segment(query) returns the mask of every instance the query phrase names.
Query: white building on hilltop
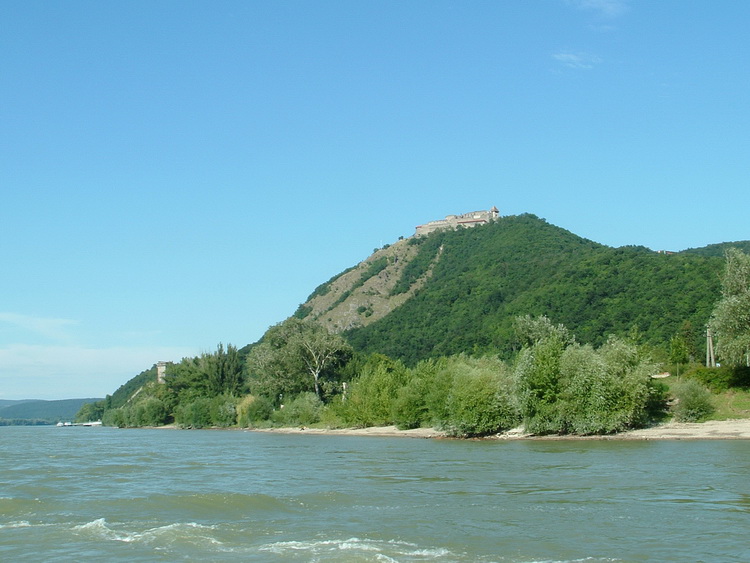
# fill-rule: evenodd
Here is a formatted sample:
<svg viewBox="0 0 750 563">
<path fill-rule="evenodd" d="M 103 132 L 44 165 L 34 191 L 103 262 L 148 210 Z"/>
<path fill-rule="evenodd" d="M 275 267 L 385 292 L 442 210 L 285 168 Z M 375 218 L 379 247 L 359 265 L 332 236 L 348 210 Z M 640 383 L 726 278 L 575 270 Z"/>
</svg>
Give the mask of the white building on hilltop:
<svg viewBox="0 0 750 563">
<path fill-rule="evenodd" d="M 417 226 L 415 236 L 425 235 L 440 229 L 455 229 L 459 227 L 473 227 L 477 225 L 486 224 L 498 218 L 500 213 L 495 205 L 490 210 L 476 211 L 458 215 L 448 215 L 445 219 L 433 221 Z"/>
</svg>

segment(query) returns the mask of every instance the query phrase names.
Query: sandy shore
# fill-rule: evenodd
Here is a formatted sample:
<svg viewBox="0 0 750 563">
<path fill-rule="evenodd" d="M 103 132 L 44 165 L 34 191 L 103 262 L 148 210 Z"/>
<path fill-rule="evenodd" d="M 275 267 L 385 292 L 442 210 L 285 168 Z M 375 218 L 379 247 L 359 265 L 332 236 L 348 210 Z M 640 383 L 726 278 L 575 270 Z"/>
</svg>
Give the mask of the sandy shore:
<svg viewBox="0 0 750 563">
<path fill-rule="evenodd" d="M 329 429 L 298 427 L 289 427 L 258 429 L 251 429 L 252 431 L 259 432 L 290 434 L 333 435 L 360 436 L 401 437 L 426 438 L 438 438 L 445 437 L 445 433 L 429 428 L 422 428 L 407 430 L 399 430 L 394 426 L 384 426 L 382 427 L 352 428 L 338 429 Z"/>
<path fill-rule="evenodd" d="M 613 435 L 584 437 L 578 436 L 533 436 L 523 433 L 520 428 L 485 439 L 514 440 L 523 439 L 546 440 L 595 439 L 614 440 L 668 440 L 691 439 L 750 439 L 750 418 L 740 420 L 712 421 L 701 423 L 683 423 L 671 422 L 644 429 L 629 431 Z M 341 429 L 326 429 L 301 427 L 258 429 L 252 431 L 273 433 L 292 434 L 401 437 L 424 438 L 444 438 L 446 433 L 428 428 L 422 428 L 402 431 L 393 426 Z"/>
<path fill-rule="evenodd" d="M 738 419 L 740 420 L 711 421 L 700 423 L 684 423 L 670 422 L 650 428 L 630 431 L 619 434 L 614 438 L 633 439 L 750 439 L 750 419 Z"/>
</svg>

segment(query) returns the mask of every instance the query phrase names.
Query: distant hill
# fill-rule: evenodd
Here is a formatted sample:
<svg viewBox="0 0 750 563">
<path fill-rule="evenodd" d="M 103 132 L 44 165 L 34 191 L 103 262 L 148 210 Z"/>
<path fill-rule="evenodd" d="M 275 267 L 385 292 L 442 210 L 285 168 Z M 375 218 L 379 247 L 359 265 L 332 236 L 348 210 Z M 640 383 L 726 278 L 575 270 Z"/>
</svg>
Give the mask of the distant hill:
<svg viewBox="0 0 750 563">
<path fill-rule="evenodd" d="M 719 275 L 724 267 L 723 252 L 729 246 L 750 249 L 750 241 L 721 244 L 674 253 L 661 253 L 639 246 L 613 248 L 585 239 L 530 214 L 503 217 L 484 226 L 434 232 L 424 237 L 413 237 L 390 245 L 318 287 L 294 314 L 301 318 L 310 318 L 343 335 L 358 351 L 383 353 L 411 364 L 425 358 L 464 353 L 498 353 L 507 358 L 515 350 L 512 322 L 517 315 L 547 315 L 553 322 L 565 324 L 582 342 L 600 345 L 611 334 L 626 334 L 635 330 L 646 343 L 667 348 L 670 338 L 685 327 L 692 327 L 695 346 L 699 346 L 703 329 L 719 296 Z"/>
<path fill-rule="evenodd" d="M 0 404 L 0 420 L 10 421 L 21 424 L 25 421 L 31 421 L 53 423 L 60 421 L 72 421 L 83 404 L 101 400 L 96 398 L 53 400 L 52 401 L 38 400 L 9 401 L 3 400 Z"/>
<path fill-rule="evenodd" d="M 750 253 L 750 241 L 738 241 L 736 242 L 729 242 L 714 244 L 699 248 L 691 248 L 684 251 L 682 253 L 691 254 L 695 254 L 705 256 L 714 256 L 723 257 L 727 249 L 731 247 L 739 248 L 741 250 L 746 253 Z"/>
<path fill-rule="evenodd" d="M 22 403 L 31 401 L 33 400 L 14 400 L 0 399 L 0 410 L 4 407 Z"/>
</svg>

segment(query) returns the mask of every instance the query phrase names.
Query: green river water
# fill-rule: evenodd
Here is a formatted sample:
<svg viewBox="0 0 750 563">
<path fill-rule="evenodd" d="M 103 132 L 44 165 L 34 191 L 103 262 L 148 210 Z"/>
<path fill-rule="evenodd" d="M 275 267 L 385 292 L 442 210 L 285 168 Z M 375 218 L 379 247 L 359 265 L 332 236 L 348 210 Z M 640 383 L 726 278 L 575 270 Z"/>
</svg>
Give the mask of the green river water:
<svg viewBox="0 0 750 563">
<path fill-rule="evenodd" d="M 109 428 L 0 427 L 0 561 L 243 561 L 398 562 L 655 561 L 750 561 L 750 441 L 594 441 L 471 441 L 398 438 L 268 434 L 239 431 L 118 430 Z"/>
</svg>

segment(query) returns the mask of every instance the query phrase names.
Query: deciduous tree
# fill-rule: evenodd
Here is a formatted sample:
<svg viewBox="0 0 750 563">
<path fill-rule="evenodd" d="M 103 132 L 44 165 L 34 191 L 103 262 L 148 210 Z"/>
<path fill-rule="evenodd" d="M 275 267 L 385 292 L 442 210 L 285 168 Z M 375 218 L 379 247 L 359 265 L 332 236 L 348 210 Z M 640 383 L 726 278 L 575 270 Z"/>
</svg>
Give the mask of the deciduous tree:
<svg viewBox="0 0 750 563">
<path fill-rule="evenodd" d="M 735 365 L 750 365 L 750 256 L 735 248 L 731 248 L 726 253 L 726 265 L 722 280 L 722 297 L 714 309 L 710 322 L 710 326 L 716 338 L 716 348 L 717 354 L 722 361 Z"/>
<path fill-rule="evenodd" d="M 341 336 L 329 332 L 326 328 L 311 321 L 291 317 L 285 321 L 269 329 L 264 338 L 263 342 L 253 348 L 248 358 L 248 368 L 257 391 L 266 395 L 277 395 L 281 393 L 290 393 L 294 394 L 305 391 L 314 391 L 319 399 L 323 399 L 322 384 L 324 379 L 331 376 L 334 369 L 347 361 L 352 355 L 351 349 Z"/>
</svg>

